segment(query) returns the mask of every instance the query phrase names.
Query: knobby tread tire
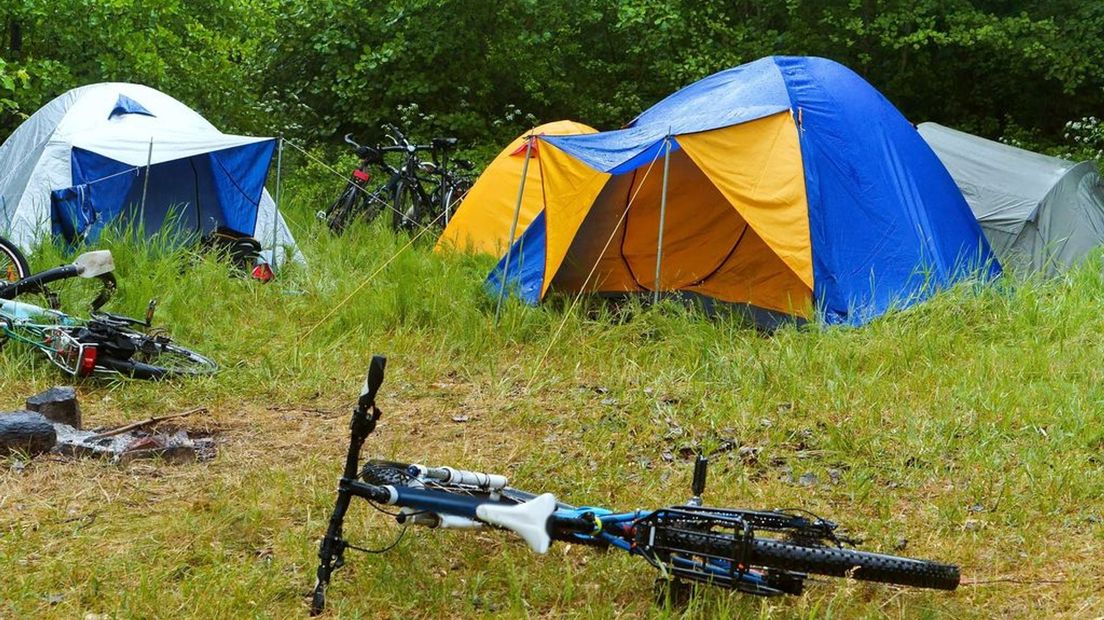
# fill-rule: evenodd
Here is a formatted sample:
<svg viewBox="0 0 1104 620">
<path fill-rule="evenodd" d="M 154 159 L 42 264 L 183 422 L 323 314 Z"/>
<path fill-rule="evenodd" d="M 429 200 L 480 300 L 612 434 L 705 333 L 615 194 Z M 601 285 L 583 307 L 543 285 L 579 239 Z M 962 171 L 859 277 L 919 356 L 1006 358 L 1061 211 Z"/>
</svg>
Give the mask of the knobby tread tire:
<svg viewBox="0 0 1104 620">
<path fill-rule="evenodd" d="M 896 556 L 831 547 L 810 547 L 769 539 L 755 539 L 748 551 L 748 565 L 839 577 L 851 577 L 860 580 L 934 589 L 953 590 L 959 585 L 960 575 L 958 566 Z M 742 544 L 729 535 L 710 534 L 706 535 L 685 531 L 666 530 L 661 539 L 671 546 L 693 552 L 725 558 L 737 558 Z"/>
<path fill-rule="evenodd" d="M 348 225 L 354 211 L 357 191 L 356 187 L 350 183 L 339 197 L 331 208 L 327 218 L 329 227 L 334 234 L 341 234 Z"/>
</svg>

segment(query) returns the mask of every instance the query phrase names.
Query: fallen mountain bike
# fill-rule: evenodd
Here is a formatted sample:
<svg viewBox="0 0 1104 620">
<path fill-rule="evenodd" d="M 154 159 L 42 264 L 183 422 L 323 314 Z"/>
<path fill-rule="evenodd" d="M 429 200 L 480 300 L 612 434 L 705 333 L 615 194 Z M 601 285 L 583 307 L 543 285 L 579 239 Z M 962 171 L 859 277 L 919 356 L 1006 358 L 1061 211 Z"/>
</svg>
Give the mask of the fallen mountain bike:
<svg viewBox="0 0 1104 620">
<path fill-rule="evenodd" d="M 72 264 L 54 268 L 5 283 L 0 282 L 0 342 L 16 341 L 38 349 L 55 365 L 71 375 L 81 377 L 97 374 L 120 374 L 141 379 L 152 379 L 210 374 L 217 370 L 217 365 L 206 357 L 181 346 L 152 326 L 156 302 L 150 301 L 144 320 L 99 311 L 115 291 L 116 283 L 112 273 L 114 265 L 110 251 L 103 250 L 81 254 Z M 46 288 L 49 283 L 75 277 L 99 280 L 103 286 L 93 303 L 89 319 L 81 319 L 57 310 L 59 300 Z M 18 296 L 32 293 L 45 294 L 49 308 L 14 299 Z M 27 262 L 19 255 L 23 265 Z"/>
<path fill-rule="evenodd" d="M 707 507 L 702 505 L 708 460 L 700 456 L 696 462 L 692 486 L 693 498 L 685 505 L 620 513 L 593 506 L 576 507 L 558 501 L 550 492 L 538 495 L 511 488 L 502 475 L 371 459 L 359 467 L 362 444 L 375 429 L 381 413 L 374 401 L 384 378 L 385 358 L 374 356 L 352 417 L 350 439 L 343 476 L 339 480 L 336 504 L 320 546 L 316 585 L 312 593 L 311 613 L 316 616 L 325 606 L 325 592 L 334 571 L 345 564 L 345 551 L 356 548 L 343 537 L 343 521 L 353 497 L 361 497 L 374 504 L 397 506 L 396 520 L 401 524 L 464 529 L 487 527 L 509 530 L 520 536 L 534 552 L 545 553 L 552 541 L 618 549 L 642 558 L 661 572 L 673 589 L 697 582 L 759 595 L 801 594 L 807 576 L 814 574 L 917 587 L 952 590 L 960 583 L 958 566 L 844 548 L 852 541 L 836 533 L 836 524 L 803 511 L 764 511 Z"/>
</svg>

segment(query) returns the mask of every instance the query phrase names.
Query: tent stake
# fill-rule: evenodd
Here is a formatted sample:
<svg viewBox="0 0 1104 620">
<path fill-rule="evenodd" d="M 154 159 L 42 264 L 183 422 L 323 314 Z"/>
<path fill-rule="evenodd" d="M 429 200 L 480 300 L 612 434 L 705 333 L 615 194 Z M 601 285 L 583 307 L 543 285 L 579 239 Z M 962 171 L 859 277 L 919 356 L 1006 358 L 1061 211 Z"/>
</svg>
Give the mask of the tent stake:
<svg viewBox="0 0 1104 620">
<path fill-rule="evenodd" d="M 509 243 L 502 276 L 499 295 L 496 306 L 494 324 L 498 325 L 502 305 L 508 281 L 508 276 L 514 242 L 523 200 L 529 164 L 533 147 L 534 136 L 530 135 L 527 139 L 525 155 L 514 214 L 509 237 Z"/>
<path fill-rule="evenodd" d="M 278 270 L 278 261 L 276 256 L 277 246 L 277 234 L 279 219 L 282 189 L 282 158 L 284 138 L 281 133 L 278 139 L 277 144 L 276 194 L 274 205 L 274 210 L 272 226 L 271 266 L 274 276 Z"/>
<path fill-rule="evenodd" d="M 658 235 L 657 248 L 655 280 L 654 285 L 654 303 L 658 303 L 661 291 L 661 271 L 663 242 L 667 196 L 669 170 L 670 142 L 671 137 L 669 134 L 664 141 L 664 161 Z"/>
<path fill-rule="evenodd" d="M 143 186 L 142 200 L 140 205 L 139 220 L 139 233 L 144 239 L 146 236 L 144 225 L 147 192 L 149 179 L 151 171 L 153 144 L 153 138 L 151 135 L 148 152 L 146 171 Z M 196 208 L 198 212 L 198 204 Z"/>
</svg>

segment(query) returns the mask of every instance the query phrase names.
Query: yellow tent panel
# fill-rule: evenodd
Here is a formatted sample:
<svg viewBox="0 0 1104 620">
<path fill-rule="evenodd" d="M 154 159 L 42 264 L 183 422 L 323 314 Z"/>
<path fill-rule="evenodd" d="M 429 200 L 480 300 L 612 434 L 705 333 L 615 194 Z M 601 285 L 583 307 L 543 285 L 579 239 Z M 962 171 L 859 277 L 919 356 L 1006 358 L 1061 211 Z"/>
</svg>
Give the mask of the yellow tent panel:
<svg viewBox="0 0 1104 620">
<path fill-rule="evenodd" d="M 500 256 L 505 253 L 510 243 L 508 238 L 513 220 L 525 159 L 526 143 L 530 136 L 584 134 L 597 131 L 584 124 L 563 120 L 538 126 L 511 142 L 487 167 L 468 193 L 438 241 L 436 249 L 440 250 L 446 247 L 482 252 Z M 540 169 L 540 145 L 532 154 L 527 173 L 516 235 L 520 235 L 544 208 L 543 197 L 544 191 Z"/>
<path fill-rule="evenodd" d="M 786 111 L 756 121 L 705 132 L 680 136 L 676 139 L 690 157 L 764 241 L 809 288 L 813 287 L 812 256 L 803 162 L 796 127 L 790 112 Z"/>
</svg>

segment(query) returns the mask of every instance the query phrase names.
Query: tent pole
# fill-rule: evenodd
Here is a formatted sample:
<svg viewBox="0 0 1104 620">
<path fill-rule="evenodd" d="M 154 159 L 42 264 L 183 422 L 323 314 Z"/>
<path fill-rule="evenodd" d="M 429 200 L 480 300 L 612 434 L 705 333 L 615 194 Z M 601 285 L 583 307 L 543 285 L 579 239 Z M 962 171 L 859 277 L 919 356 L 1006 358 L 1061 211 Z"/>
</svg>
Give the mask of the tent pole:
<svg viewBox="0 0 1104 620">
<path fill-rule="evenodd" d="M 276 256 L 277 246 L 277 234 L 278 228 L 282 189 L 282 158 L 284 137 L 280 134 L 277 143 L 276 195 L 274 202 L 274 210 L 272 226 L 271 266 L 274 276 L 278 270 L 278 261 Z"/>
<path fill-rule="evenodd" d="M 498 325 L 501 308 L 507 287 L 510 262 L 523 199 L 529 165 L 533 147 L 534 136 L 530 135 L 527 139 L 525 157 L 523 165 L 521 179 L 517 196 L 516 204 L 509 237 L 509 243 L 500 286 L 500 291 L 496 305 L 494 325 Z"/>
<path fill-rule="evenodd" d="M 654 285 L 654 303 L 658 303 L 661 291 L 661 277 L 662 255 L 667 197 L 669 171 L 670 143 L 670 133 L 664 140 L 664 161 L 661 198 L 657 248 L 655 280 Z"/>
<path fill-rule="evenodd" d="M 139 233 L 144 239 L 146 235 L 145 230 L 145 210 L 147 193 L 152 161 L 153 139 L 151 135 L 148 151 L 146 171 L 143 186 L 142 200 L 140 205 L 139 220 Z M 196 207 L 198 211 L 198 205 Z"/>
</svg>

